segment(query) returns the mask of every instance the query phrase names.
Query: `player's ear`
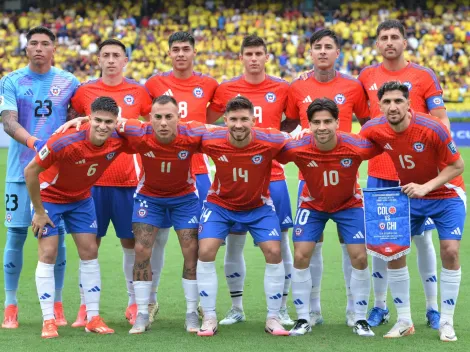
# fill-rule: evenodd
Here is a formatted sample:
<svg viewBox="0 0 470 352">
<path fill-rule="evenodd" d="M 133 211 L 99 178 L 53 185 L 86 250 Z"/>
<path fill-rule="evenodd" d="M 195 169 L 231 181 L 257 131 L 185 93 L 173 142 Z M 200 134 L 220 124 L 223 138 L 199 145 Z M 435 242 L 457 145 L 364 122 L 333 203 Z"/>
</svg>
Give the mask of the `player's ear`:
<svg viewBox="0 0 470 352">
<path fill-rule="evenodd" d="M 408 46 L 408 42 L 407 39 L 404 39 L 404 50 L 406 50 Z"/>
<path fill-rule="evenodd" d="M 240 52 L 239 57 L 239 61 L 242 62 L 243 58 L 243 56 Z"/>
</svg>

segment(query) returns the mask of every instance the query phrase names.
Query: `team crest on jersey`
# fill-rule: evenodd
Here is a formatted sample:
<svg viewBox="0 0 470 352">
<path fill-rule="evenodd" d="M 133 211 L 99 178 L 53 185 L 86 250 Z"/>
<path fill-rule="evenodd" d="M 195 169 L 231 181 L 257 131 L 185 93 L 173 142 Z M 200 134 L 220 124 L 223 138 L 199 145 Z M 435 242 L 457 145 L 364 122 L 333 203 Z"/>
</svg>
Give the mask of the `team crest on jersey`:
<svg viewBox="0 0 470 352">
<path fill-rule="evenodd" d="M 345 103 L 346 99 L 346 97 L 342 94 L 338 94 L 334 97 L 334 102 L 335 100 L 336 104 L 341 105 Z"/>
<path fill-rule="evenodd" d="M 124 99 L 125 104 L 129 105 L 129 106 L 134 104 L 135 100 L 133 96 L 129 94 L 125 96 Z"/>
<path fill-rule="evenodd" d="M 252 162 L 255 164 L 260 164 L 263 160 L 263 156 L 259 154 L 252 157 Z"/>
<path fill-rule="evenodd" d="M 276 95 L 272 92 L 268 92 L 265 96 L 265 100 L 269 103 L 274 103 L 276 100 Z"/>
<path fill-rule="evenodd" d="M 183 150 L 184 151 L 180 151 L 178 154 L 178 158 L 181 160 L 183 160 L 187 159 L 188 155 L 189 155 L 189 151 Z"/>
<path fill-rule="evenodd" d="M 195 87 L 193 91 L 193 95 L 197 98 L 202 98 L 204 95 L 203 89 L 200 87 Z"/>
<path fill-rule="evenodd" d="M 380 223 L 379 226 L 380 229 L 383 230 L 385 229 L 385 223 Z"/>
<path fill-rule="evenodd" d="M 352 164 L 352 159 L 348 158 L 345 158 L 340 161 L 341 166 L 347 168 L 351 166 Z"/>
<path fill-rule="evenodd" d="M 295 228 L 294 232 L 296 236 L 300 236 L 303 232 L 303 229 L 299 227 Z"/>
<path fill-rule="evenodd" d="M 405 85 L 408 89 L 408 91 L 411 91 L 412 87 L 412 86 L 411 82 L 407 81 L 406 81 L 402 83 L 404 84 L 402 85 Z"/>
<path fill-rule="evenodd" d="M 11 213 L 7 212 L 9 213 L 6 213 L 6 218 L 5 216 L 6 222 L 10 223 L 12 219 L 12 217 Z"/>
<path fill-rule="evenodd" d="M 113 159 L 113 157 L 114 157 L 116 153 L 114 152 L 112 152 L 106 155 L 106 159 L 109 160 Z"/>
<path fill-rule="evenodd" d="M 413 144 L 413 147 L 416 152 L 423 152 L 425 148 L 425 145 L 424 144 L 420 142 L 417 142 Z"/>
<path fill-rule="evenodd" d="M 50 92 L 53 96 L 59 96 L 60 92 L 61 94 L 61 90 L 57 85 L 51 87 Z"/>
</svg>

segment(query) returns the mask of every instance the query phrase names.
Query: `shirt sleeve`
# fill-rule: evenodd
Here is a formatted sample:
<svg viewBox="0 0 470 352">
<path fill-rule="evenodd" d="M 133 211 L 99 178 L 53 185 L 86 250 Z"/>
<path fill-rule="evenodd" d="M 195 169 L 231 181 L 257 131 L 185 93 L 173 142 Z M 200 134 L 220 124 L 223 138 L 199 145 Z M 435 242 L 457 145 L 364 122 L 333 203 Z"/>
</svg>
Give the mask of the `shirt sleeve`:
<svg viewBox="0 0 470 352">
<path fill-rule="evenodd" d="M 54 136 L 53 137 L 49 139 L 45 145 L 39 151 L 36 155 L 35 158 L 36 163 L 44 169 L 48 169 L 50 167 L 57 161 L 59 153 L 57 153 L 53 151 L 52 146 L 55 142 L 56 140 L 61 139 Z M 62 149 L 63 150 L 66 148 Z"/>
<path fill-rule="evenodd" d="M 212 101 L 209 108 L 217 112 L 222 113 L 225 111 L 226 102 L 224 98 L 224 94 L 225 88 L 224 90 L 224 85 L 219 85 L 215 91 Z"/>
<path fill-rule="evenodd" d="M 286 118 L 296 120 L 300 119 L 299 111 L 297 103 L 298 99 L 297 95 L 295 91 L 295 86 L 291 85 L 288 90 L 287 105 L 285 110 Z"/>
<path fill-rule="evenodd" d="M 358 150 L 362 160 L 367 160 L 371 159 L 380 154 L 384 151 L 383 150 L 378 144 L 372 142 L 367 139 L 362 137 L 363 136 L 358 136 L 362 143 L 363 142 L 365 147 L 363 148 L 358 148 Z"/>
<path fill-rule="evenodd" d="M 452 138 L 447 129 L 443 124 L 439 122 L 442 125 L 439 134 L 435 133 L 434 131 L 430 131 L 430 133 L 433 133 L 433 136 L 436 140 L 436 152 L 440 160 L 446 164 L 451 164 L 455 162 L 460 158 L 460 154 L 455 143 Z M 439 136 L 441 134 L 447 138 L 445 140 Z"/>
<path fill-rule="evenodd" d="M 360 84 L 360 88 L 357 89 L 356 97 L 355 102 L 353 109 L 354 113 L 358 119 L 361 119 L 370 117 L 370 112 L 367 99 L 367 96 L 364 90 L 364 88 L 362 84 Z"/>
<path fill-rule="evenodd" d="M 432 69 L 427 68 L 422 74 L 423 79 L 422 94 L 426 102 L 428 109 L 431 110 L 438 108 L 445 108 L 444 101 L 442 97 L 443 92 L 438 79 Z"/>
<path fill-rule="evenodd" d="M 0 114 L 4 111 L 18 111 L 17 103 L 16 98 L 16 89 L 10 77 L 7 75 L 0 80 Z"/>
<path fill-rule="evenodd" d="M 71 99 L 71 105 L 74 110 L 81 115 L 85 115 L 86 114 L 85 109 L 86 102 L 85 100 L 85 96 L 84 92 L 85 90 L 84 86 L 80 86 L 82 87 L 78 87 L 75 93 Z"/>
<path fill-rule="evenodd" d="M 141 108 L 140 115 L 146 119 L 147 121 L 149 120 L 149 116 L 152 106 L 152 100 L 148 91 L 145 87 L 142 87 L 141 92 Z"/>
<path fill-rule="evenodd" d="M 159 92 L 160 91 L 159 87 L 159 83 L 158 76 L 154 76 L 152 77 L 146 81 L 145 86 L 147 89 L 151 97 L 152 99 L 161 95 Z"/>
</svg>

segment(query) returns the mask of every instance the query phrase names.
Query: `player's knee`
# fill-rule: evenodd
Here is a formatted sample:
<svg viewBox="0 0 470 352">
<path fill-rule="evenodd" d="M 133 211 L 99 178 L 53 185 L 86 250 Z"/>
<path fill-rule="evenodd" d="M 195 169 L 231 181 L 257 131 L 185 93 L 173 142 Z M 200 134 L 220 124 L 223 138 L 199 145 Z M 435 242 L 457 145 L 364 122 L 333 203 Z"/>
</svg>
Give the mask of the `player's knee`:
<svg viewBox="0 0 470 352">
<path fill-rule="evenodd" d="M 215 261 L 216 256 L 217 252 L 218 251 L 213 248 L 204 246 L 199 246 L 198 253 L 198 257 L 200 261 L 206 262 L 210 262 Z"/>
<path fill-rule="evenodd" d="M 309 267 L 310 261 L 310 256 L 306 253 L 298 251 L 296 251 L 294 255 L 294 267 L 298 269 L 304 269 Z"/>
<path fill-rule="evenodd" d="M 449 244 L 441 245 L 441 251 L 440 251 L 443 264 L 444 268 L 454 267 L 459 261 L 459 250 L 458 245 L 455 245 L 452 243 Z"/>
<path fill-rule="evenodd" d="M 362 252 L 350 254 L 351 265 L 356 269 L 360 270 L 364 270 L 368 266 L 367 257 L 366 251 Z"/>
<path fill-rule="evenodd" d="M 280 262 L 282 259 L 280 246 L 268 246 L 262 249 L 267 263 L 272 263 L 276 264 Z"/>
<path fill-rule="evenodd" d="M 82 243 L 77 247 L 80 259 L 83 260 L 92 260 L 97 258 L 98 256 L 98 247 L 95 241 L 91 241 L 87 243 Z"/>
<path fill-rule="evenodd" d="M 47 248 L 42 248 L 39 255 L 39 261 L 48 264 L 54 264 L 56 260 L 57 256 L 57 248 L 54 248 L 51 247 Z"/>
<path fill-rule="evenodd" d="M 140 242 L 136 241 L 134 249 L 136 257 L 141 258 L 150 258 L 152 254 L 152 247 L 149 247 L 144 244 Z"/>
<path fill-rule="evenodd" d="M 388 269 L 390 269 L 394 270 L 404 268 L 406 265 L 406 256 L 403 256 L 398 259 L 391 261 L 388 262 Z"/>
</svg>

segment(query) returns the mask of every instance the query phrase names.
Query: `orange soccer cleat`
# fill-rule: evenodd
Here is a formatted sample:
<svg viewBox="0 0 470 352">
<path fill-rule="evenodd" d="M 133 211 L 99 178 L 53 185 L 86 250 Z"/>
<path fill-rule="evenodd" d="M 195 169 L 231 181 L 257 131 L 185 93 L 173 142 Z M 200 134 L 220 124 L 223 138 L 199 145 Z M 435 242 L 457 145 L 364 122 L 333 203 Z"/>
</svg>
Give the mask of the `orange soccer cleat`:
<svg viewBox="0 0 470 352">
<path fill-rule="evenodd" d="M 75 328 L 78 327 L 84 327 L 87 325 L 86 306 L 86 305 L 82 304 L 84 305 L 80 305 L 79 312 L 78 312 L 76 320 L 71 326 Z"/>
<path fill-rule="evenodd" d="M 137 304 L 133 304 L 127 307 L 125 314 L 126 319 L 128 320 L 131 325 L 134 325 L 135 323 L 136 318 L 137 314 Z"/>
<path fill-rule="evenodd" d="M 54 304 L 54 308 L 55 322 L 57 326 L 65 326 L 67 325 L 67 321 L 64 314 L 62 302 L 55 302 Z"/>
<path fill-rule="evenodd" d="M 100 334 L 113 334 L 114 330 L 108 327 L 104 322 L 100 316 L 98 315 L 99 316 L 95 316 L 86 324 L 85 331 L 88 332 L 92 332 Z"/>
<path fill-rule="evenodd" d="M 47 339 L 59 337 L 57 325 L 56 324 L 55 319 L 51 319 L 43 322 L 43 325 L 41 337 Z"/>
<path fill-rule="evenodd" d="M 4 320 L 2 324 L 2 328 L 10 329 L 14 329 L 18 328 L 19 325 L 18 320 L 18 307 L 15 305 L 9 305 L 5 308 L 4 315 Z"/>
</svg>

